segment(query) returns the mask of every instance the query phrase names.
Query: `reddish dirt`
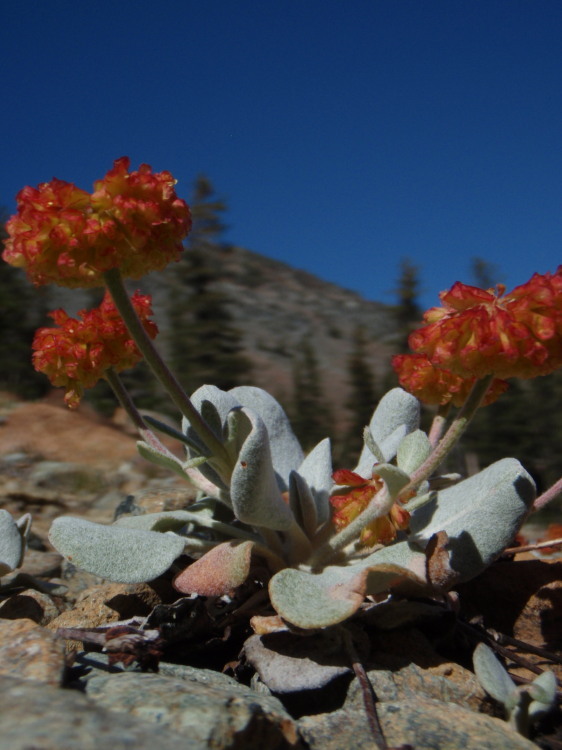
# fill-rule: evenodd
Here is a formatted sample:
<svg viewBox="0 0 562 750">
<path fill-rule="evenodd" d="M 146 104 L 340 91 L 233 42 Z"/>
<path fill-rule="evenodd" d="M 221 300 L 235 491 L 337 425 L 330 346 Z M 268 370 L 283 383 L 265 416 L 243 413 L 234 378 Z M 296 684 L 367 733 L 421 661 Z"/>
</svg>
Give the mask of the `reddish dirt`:
<svg viewBox="0 0 562 750">
<path fill-rule="evenodd" d="M 68 461 L 99 466 L 115 466 L 135 458 L 137 455 L 135 438 L 112 426 L 110 422 L 102 420 L 87 408 L 71 411 L 65 407 L 48 402 L 35 402 L 33 403 L 21 403 L 6 411 L 0 429 L 0 455 L 21 452 L 42 457 L 47 460 Z"/>
</svg>

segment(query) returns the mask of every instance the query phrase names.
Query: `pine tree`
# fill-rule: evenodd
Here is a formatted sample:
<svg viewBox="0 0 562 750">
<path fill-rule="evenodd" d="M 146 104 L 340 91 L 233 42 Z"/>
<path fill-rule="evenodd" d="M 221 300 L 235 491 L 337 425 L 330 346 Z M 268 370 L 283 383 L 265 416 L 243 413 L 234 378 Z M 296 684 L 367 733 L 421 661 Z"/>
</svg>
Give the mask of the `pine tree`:
<svg viewBox="0 0 562 750">
<path fill-rule="evenodd" d="M 496 266 L 492 263 L 478 256 L 474 256 L 471 260 L 471 270 L 475 285 L 485 290 L 486 289 L 493 288 L 499 281 L 499 273 Z"/>
<path fill-rule="evenodd" d="M 332 418 L 331 411 L 324 395 L 319 364 L 315 351 L 308 338 L 303 338 L 298 348 L 298 354 L 293 361 L 293 376 L 294 390 L 291 414 L 291 421 L 294 431 L 306 451 L 310 450 L 319 442 L 330 435 L 332 424 Z"/>
<path fill-rule="evenodd" d="M 422 316 L 418 301 L 419 291 L 419 269 L 407 257 L 400 262 L 400 275 L 396 291 L 397 297 L 397 303 L 394 309 L 394 313 L 397 329 L 397 353 L 409 353 L 408 340 L 409 335 L 420 322 Z"/>
<path fill-rule="evenodd" d="M 226 210 L 225 202 L 215 197 L 213 188 L 207 177 L 199 176 L 196 181 L 191 204 L 193 226 L 185 253 L 179 263 L 175 265 L 169 298 L 168 315 L 170 328 L 169 343 L 171 364 L 185 389 L 190 392 L 207 382 L 224 389 L 228 389 L 248 381 L 251 367 L 249 360 L 242 351 L 242 336 L 235 326 L 228 308 L 228 297 L 217 287 L 220 265 L 220 255 L 229 247 L 220 242 L 220 237 L 225 228 L 219 215 Z"/>
<path fill-rule="evenodd" d="M 353 347 L 348 362 L 349 382 L 351 389 L 346 405 L 350 413 L 350 423 L 341 452 L 339 459 L 342 465 L 348 466 L 355 463 L 361 451 L 363 444 L 363 428 L 368 425 L 378 399 L 375 379 L 367 361 L 367 339 L 365 329 L 360 326 L 355 329 L 353 340 Z"/>
<path fill-rule="evenodd" d="M 49 388 L 49 382 L 45 376 L 35 371 L 32 364 L 32 342 L 36 328 L 51 324 L 46 316 L 47 302 L 45 289 L 34 289 L 21 270 L 10 265 L 0 259 L 0 360 L 2 364 L 0 371 L 0 387 L 25 398 L 36 398 L 46 393 Z M 7 237 L 5 226 L 7 215 L 1 210 L 0 225 L 0 248 Z"/>
</svg>

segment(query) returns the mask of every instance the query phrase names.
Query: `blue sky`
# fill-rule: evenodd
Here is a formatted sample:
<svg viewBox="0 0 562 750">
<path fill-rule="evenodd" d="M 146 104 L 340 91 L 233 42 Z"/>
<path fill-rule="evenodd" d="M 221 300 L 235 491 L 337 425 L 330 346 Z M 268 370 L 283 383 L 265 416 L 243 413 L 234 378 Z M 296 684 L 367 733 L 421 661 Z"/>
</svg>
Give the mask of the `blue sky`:
<svg viewBox="0 0 562 750">
<path fill-rule="evenodd" d="M 400 260 L 407 257 L 420 268 L 423 306 L 437 304 L 437 293 L 459 279 L 471 284 L 471 257 L 481 256 L 495 265 L 508 288 L 525 281 L 536 271 L 554 270 L 562 260 L 562 4 L 557 0 L 228 0 L 97 0 L 89 3 L 64 0 L 4 0 L 0 4 L 0 58 L 2 62 L 2 93 L 0 203 L 13 213 L 18 189 L 57 177 L 88 189 L 122 154 L 175 174 L 180 196 L 188 198 L 195 175 L 203 171 L 229 203 L 227 239 L 384 302 L 393 302 Z"/>
</svg>

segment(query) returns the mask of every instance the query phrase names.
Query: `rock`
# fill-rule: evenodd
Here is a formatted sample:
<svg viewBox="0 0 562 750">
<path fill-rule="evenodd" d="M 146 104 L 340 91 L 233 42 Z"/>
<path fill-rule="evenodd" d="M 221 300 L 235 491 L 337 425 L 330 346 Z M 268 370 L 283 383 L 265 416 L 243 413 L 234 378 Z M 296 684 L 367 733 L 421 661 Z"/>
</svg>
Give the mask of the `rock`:
<svg viewBox="0 0 562 750">
<path fill-rule="evenodd" d="M 417 750 L 536 750 L 536 745 L 510 729 L 505 722 L 486 715 L 474 713 L 456 705 L 426 698 L 419 697 L 414 700 L 377 703 L 377 713 L 389 748 L 409 745 Z M 331 713 L 302 717 L 297 723 L 302 737 L 311 750 L 364 750 L 375 746 L 364 709 L 343 709 Z"/>
<path fill-rule="evenodd" d="M 193 745 L 183 737 L 162 727 L 140 721 L 136 718 L 102 709 L 77 691 L 59 689 L 14 678 L 0 676 L 0 692 L 2 696 L 2 712 L 0 716 L 0 750 L 97 750 L 155 750 L 175 750 L 188 746 L 194 750 L 202 750 L 201 746 Z"/>
<path fill-rule="evenodd" d="M 484 691 L 473 673 L 457 664 L 447 661 L 437 653 L 424 635 L 416 628 L 411 626 L 377 633 L 372 655 L 363 664 L 379 701 L 394 701 L 415 700 L 419 695 L 446 702 L 452 702 L 471 710 L 478 711 L 487 708 L 488 700 Z M 355 708 L 362 705 L 362 697 L 357 680 L 355 678 L 349 687 L 346 705 Z"/>
<path fill-rule="evenodd" d="M 23 564 L 19 570 L 23 573 L 37 577 L 60 577 L 63 558 L 57 551 L 42 551 L 31 549 L 28 544 L 25 555 Z"/>
<path fill-rule="evenodd" d="M 49 461 L 41 461 L 34 465 L 29 474 L 29 482 L 36 487 L 64 494 L 73 494 L 92 499 L 108 490 L 108 484 L 103 473 L 94 467 L 71 462 Z"/>
<path fill-rule="evenodd" d="M 174 678 L 159 674 L 123 672 L 116 674 L 95 674 L 86 680 L 86 693 L 100 706 L 109 710 L 133 716 L 144 722 L 151 722 L 189 738 L 189 748 L 238 748 L 246 750 L 275 750 L 302 747 L 298 741 L 295 724 L 280 702 L 274 698 L 260 695 L 233 682 L 229 685 L 220 686 L 197 680 Z"/>
<path fill-rule="evenodd" d="M 316 633 L 314 638 L 304 637 L 284 632 L 268 634 L 263 636 L 253 635 L 244 643 L 244 652 L 247 659 L 257 671 L 260 678 L 273 693 L 290 693 L 300 691 L 313 690 L 324 687 L 334 680 L 351 672 L 349 659 L 341 647 L 340 639 L 334 637 L 334 631 Z"/>
<path fill-rule="evenodd" d="M 157 592 L 148 584 L 133 584 L 111 583 L 95 585 L 85 590 L 78 596 L 74 608 L 64 612 L 49 623 L 48 628 L 54 630 L 61 628 L 91 628 L 129 618 L 135 615 L 146 615 L 162 600 Z M 67 647 L 72 650 L 82 647 L 79 641 L 67 641 Z"/>
<path fill-rule="evenodd" d="M 484 626 L 520 640 L 553 652 L 558 658 L 562 658 L 562 649 L 560 645 L 560 633 L 562 629 L 562 562 L 535 560 L 498 561 L 475 579 L 458 587 L 462 614 L 468 620 L 474 617 L 480 618 Z M 562 666 L 520 650 L 519 654 L 542 669 L 552 669 L 559 680 L 562 679 Z M 532 679 L 536 676 L 531 671 L 516 669 L 517 674 Z"/>
<path fill-rule="evenodd" d="M 52 633 L 28 619 L 0 620 L 0 675 L 11 676 L 44 683 L 56 686 L 60 685 L 65 668 L 64 657 L 64 644 Z M 3 702 L 3 712 L 7 710 Z"/>
<path fill-rule="evenodd" d="M 9 597 L 0 603 L 0 619 L 8 619 L 12 620 L 25 618 L 31 620 L 40 625 L 46 625 L 53 620 L 59 615 L 59 610 L 51 598 L 46 594 L 33 589 L 27 589 Z"/>
</svg>

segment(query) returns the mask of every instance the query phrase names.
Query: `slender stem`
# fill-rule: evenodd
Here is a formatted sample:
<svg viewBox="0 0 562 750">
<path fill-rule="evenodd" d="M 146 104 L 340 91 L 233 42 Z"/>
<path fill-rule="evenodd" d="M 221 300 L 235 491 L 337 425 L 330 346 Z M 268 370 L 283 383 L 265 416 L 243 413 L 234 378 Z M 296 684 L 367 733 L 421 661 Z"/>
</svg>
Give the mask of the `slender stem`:
<svg viewBox="0 0 562 750">
<path fill-rule="evenodd" d="M 116 306 L 124 321 L 129 332 L 154 374 L 162 384 L 180 411 L 212 454 L 217 458 L 225 463 L 225 468 L 229 465 L 227 453 L 223 445 L 196 409 L 173 374 L 164 362 L 144 328 L 131 302 L 118 269 L 112 269 L 104 273 L 106 285 Z"/>
<path fill-rule="evenodd" d="M 351 523 L 329 539 L 311 555 L 307 562 L 309 566 L 316 567 L 324 564 L 340 550 L 359 537 L 360 534 L 364 527 L 373 521 L 389 512 L 394 502 L 394 501 L 385 487 L 377 493 L 371 500 L 367 508 L 360 513 Z"/>
<path fill-rule="evenodd" d="M 161 452 L 171 456 L 171 452 L 167 449 L 150 429 L 145 422 L 142 416 L 138 411 L 128 392 L 125 388 L 120 378 L 113 368 L 110 368 L 104 372 L 104 377 L 111 387 L 118 401 L 134 424 L 140 435 L 147 443 Z"/>
<path fill-rule="evenodd" d="M 532 512 L 535 512 L 541 510 L 550 502 L 557 497 L 562 491 L 562 477 L 553 485 L 535 500 L 532 508 Z"/>
<path fill-rule="evenodd" d="M 440 406 L 432 422 L 428 436 L 432 448 L 436 448 L 437 445 L 442 436 L 446 421 L 450 408 L 450 404 Z"/>
<path fill-rule="evenodd" d="M 375 744 L 379 750 L 389 750 L 378 715 L 376 706 L 377 700 L 372 684 L 356 650 L 350 632 L 343 626 L 341 630 L 345 647 L 361 690 L 364 706 L 366 712 L 369 725 Z"/>
<path fill-rule="evenodd" d="M 436 470 L 453 447 L 458 441 L 473 417 L 481 403 L 493 379 L 493 373 L 476 381 L 462 408 L 458 413 L 447 431 L 434 450 L 425 461 L 412 475 L 410 481 L 401 491 L 398 498 L 405 498 Z"/>
</svg>

